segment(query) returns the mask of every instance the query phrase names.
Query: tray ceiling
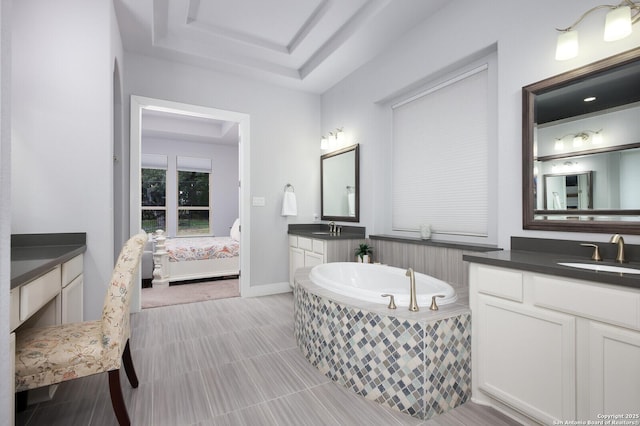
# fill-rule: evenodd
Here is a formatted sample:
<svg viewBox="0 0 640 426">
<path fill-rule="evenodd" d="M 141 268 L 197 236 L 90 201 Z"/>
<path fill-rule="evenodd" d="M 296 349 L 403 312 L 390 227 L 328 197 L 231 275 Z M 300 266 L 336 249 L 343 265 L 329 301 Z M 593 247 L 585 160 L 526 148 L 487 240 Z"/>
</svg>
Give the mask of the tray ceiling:
<svg viewBox="0 0 640 426">
<path fill-rule="evenodd" d="M 394 40 L 438 10 L 447 0 L 185 0 L 114 0 L 118 20 L 125 50 L 131 52 L 266 80 L 278 84 L 318 93 L 322 93 L 377 54 Z"/>
</svg>

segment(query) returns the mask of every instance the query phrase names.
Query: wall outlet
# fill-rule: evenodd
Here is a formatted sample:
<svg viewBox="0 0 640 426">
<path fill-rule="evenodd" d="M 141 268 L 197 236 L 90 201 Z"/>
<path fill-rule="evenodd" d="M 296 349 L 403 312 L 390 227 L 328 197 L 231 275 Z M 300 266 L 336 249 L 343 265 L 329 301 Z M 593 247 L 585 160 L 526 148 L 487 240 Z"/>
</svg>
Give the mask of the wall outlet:
<svg viewBox="0 0 640 426">
<path fill-rule="evenodd" d="M 266 203 L 265 198 L 266 197 L 259 197 L 255 196 L 257 197 L 253 197 L 252 201 L 252 205 L 255 206 L 265 206 Z"/>
</svg>

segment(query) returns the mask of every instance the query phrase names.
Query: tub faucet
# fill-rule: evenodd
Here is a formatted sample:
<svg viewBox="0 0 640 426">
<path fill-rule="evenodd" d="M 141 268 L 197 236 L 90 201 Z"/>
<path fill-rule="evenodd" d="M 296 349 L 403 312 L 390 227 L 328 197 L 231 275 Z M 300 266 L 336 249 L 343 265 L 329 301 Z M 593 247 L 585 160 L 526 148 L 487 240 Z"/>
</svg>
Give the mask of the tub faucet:
<svg viewBox="0 0 640 426">
<path fill-rule="evenodd" d="M 415 278 L 415 274 L 412 268 L 408 268 L 406 272 L 406 276 L 410 277 L 410 294 L 409 311 L 415 312 L 420 311 L 416 301 L 416 291 Z"/>
<path fill-rule="evenodd" d="M 610 243 L 618 245 L 618 249 L 616 258 L 616 262 L 621 263 L 622 263 L 626 262 L 624 252 L 624 241 L 623 237 L 619 234 L 615 234 L 610 238 Z"/>
</svg>

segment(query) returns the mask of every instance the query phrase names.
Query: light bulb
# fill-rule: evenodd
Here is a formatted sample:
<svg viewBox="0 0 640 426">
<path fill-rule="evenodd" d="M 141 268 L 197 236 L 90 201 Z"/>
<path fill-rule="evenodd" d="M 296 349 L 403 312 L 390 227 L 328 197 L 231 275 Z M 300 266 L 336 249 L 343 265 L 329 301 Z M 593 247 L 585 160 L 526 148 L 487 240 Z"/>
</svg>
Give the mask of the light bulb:
<svg viewBox="0 0 640 426">
<path fill-rule="evenodd" d="M 602 144 L 603 140 L 603 138 L 602 131 L 601 131 L 594 133 L 594 135 L 592 137 L 592 144 L 597 145 L 598 145 Z"/>
<path fill-rule="evenodd" d="M 623 6 L 613 9 L 607 13 L 606 17 L 604 33 L 604 41 L 614 41 L 622 39 L 628 36 L 632 33 L 631 14 L 630 6 Z"/>
<path fill-rule="evenodd" d="M 560 33 L 557 40 L 557 45 L 555 59 L 560 61 L 561 60 L 567 60 L 573 58 L 577 56 L 579 47 L 578 42 L 578 34 L 576 30 L 571 30 Z"/>
<path fill-rule="evenodd" d="M 321 144 L 320 146 L 321 150 L 325 150 L 328 149 L 328 141 L 326 137 L 322 136 L 321 140 Z"/>
</svg>

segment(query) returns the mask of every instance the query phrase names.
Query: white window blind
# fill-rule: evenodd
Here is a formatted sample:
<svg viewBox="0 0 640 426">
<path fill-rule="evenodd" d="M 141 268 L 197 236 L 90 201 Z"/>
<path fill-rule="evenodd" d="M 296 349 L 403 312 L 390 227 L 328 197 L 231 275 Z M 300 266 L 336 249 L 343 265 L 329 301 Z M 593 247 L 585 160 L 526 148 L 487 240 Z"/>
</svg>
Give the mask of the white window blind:
<svg viewBox="0 0 640 426">
<path fill-rule="evenodd" d="M 189 157 L 185 157 L 177 156 L 177 169 L 181 171 L 201 172 L 206 173 L 211 173 L 212 169 L 212 162 L 210 158 Z"/>
<path fill-rule="evenodd" d="M 393 193 L 392 226 L 393 230 L 418 231 L 421 224 L 431 224 L 434 233 L 479 236 L 488 236 L 488 85 L 487 66 L 484 65 L 393 106 L 393 142 L 392 189 Z"/>
<path fill-rule="evenodd" d="M 166 155 L 156 154 L 147 154 L 143 153 L 141 156 L 141 168 L 162 169 L 167 170 L 168 166 L 168 158 Z"/>
</svg>

